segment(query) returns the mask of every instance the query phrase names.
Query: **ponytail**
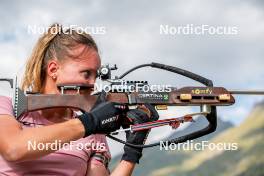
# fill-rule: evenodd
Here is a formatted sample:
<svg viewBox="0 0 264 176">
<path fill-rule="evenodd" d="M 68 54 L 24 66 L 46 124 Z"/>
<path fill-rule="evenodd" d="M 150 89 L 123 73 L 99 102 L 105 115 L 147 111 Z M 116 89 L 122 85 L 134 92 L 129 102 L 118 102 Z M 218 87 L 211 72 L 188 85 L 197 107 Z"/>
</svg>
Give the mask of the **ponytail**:
<svg viewBox="0 0 264 176">
<path fill-rule="evenodd" d="M 39 39 L 32 52 L 32 53 L 27 62 L 23 80 L 22 83 L 22 88 L 23 90 L 30 89 L 34 92 L 40 92 L 44 80 L 42 70 L 42 68 L 44 61 L 45 54 L 51 42 L 56 36 L 59 31 L 60 31 L 60 27 L 59 24 L 53 24 L 43 36 Z"/>
</svg>

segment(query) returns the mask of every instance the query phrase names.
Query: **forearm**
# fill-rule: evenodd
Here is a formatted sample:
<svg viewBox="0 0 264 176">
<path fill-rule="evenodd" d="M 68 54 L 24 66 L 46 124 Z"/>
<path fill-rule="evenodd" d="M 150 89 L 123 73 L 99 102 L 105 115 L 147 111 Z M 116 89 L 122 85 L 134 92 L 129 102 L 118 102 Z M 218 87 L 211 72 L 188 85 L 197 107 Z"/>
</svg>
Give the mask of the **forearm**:
<svg viewBox="0 0 264 176">
<path fill-rule="evenodd" d="M 93 175 L 100 176 L 109 176 L 109 173 L 105 166 L 102 164 L 95 164 L 91 162 L 89 162 L 87 167 L 87 171 L 86 176 L 95 176 Z"/>
<path fill-rule="evenodd" d="M 120 161 L 120 162 L 111 174 L 110 176 L 128 176 L 132 175 L 132 173 L 135 167 L 135 163 L 130 162 L 123 160 Z"/>
<path fill-rule="evenodd" d="M 134 171 L 135 164 L 127 161 L 122 160 L 117 166 L 114 170 L 110 175 L 111 176 L 128 176 L 132 175 L 133 169 Z M 101 165 L 93 164 L 90 162 L 88 165 L 87 173 L 86 176 L 91 176 L 95 175 L 100 176 L 109 176 L 108 170 L 107 170 L 105 166 Z"/>
<path fill-rule="evenodd" d="M 76 140 L 84 136 L 84 128 L 81 122 L 77 119 L 73 119 L 65 122 L 52 125 L 34 128 L 27 128 L 22 130 L 18 133 L 13 134 L 8 137 L 8 156 L 11 156 L 11 160 L 23 160 L 34 159 L 46 155 L 55 151 L 50 148 L 45 148 L 45 150 L 39 150 L 37 147 L 35 151 L 29 147 L 29 143 L 44 143 L 42 144 L 52 143 L 58 140 L 62 144 L 67 143 L 73 140 Z"/>
</svg>

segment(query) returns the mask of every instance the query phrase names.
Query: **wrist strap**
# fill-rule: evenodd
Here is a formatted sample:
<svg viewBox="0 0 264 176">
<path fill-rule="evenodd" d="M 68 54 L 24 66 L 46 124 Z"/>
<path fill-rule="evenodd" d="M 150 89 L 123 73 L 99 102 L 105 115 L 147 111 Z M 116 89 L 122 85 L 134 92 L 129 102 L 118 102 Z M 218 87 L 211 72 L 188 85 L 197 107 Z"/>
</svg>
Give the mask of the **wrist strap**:
<svg viewBox="0 0 264 176">
<path fill-rule="evenodd" d="M 91 157 L 95 159 L 103 164 L 104 164 L 105 167 L 108 168 L 108 166 L 110 159 L 101 153 L 94 153 L 94 155 L 93 153 Z"/>
</svg>

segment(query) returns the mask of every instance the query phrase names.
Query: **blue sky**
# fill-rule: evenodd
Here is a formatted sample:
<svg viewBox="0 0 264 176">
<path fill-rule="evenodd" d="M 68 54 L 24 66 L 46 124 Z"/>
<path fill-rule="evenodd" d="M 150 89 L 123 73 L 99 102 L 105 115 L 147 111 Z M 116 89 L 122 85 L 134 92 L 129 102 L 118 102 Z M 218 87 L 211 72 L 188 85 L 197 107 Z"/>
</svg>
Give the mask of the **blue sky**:
<svg viewBox="0 0 264 176">
<path fill-rule="evenodd" d="M 106 34 L 97 34 L 93 35 L 99 47 L 103 63 L 116 63 L 119 68 L 118 74 L 138 64 L 153 62 L 158 62 L 183 68 L 202 75 L 213 80 L 216 86 L 222 86 L 228 89 L 264 89 L 264 58 L 264 6 L 263 1 L 254 1 L 236 0 L 232 1 L 224 0 L 211 1 L 207 0 L 199 1 L 192 0 L 188 1 L 181 0 L 175 1 L 171 0 L 165 1 L 126 1 L 100 0 L 86 1 L 82 0 L 70 1 L 26 1 L 1 1 L 0 2 L 1 25 L 0 30 L 0 77 L 13 77 L 17 74 L 21 77 L 25 62 L 40 34 L 33 34 L 28 32 L 28 26 L 47 27 L 56 21 L 66 26 L 71 25 L 99 27 L 103 25 Z M 196 26 L 205 25 L 214 26 L 235 26 L 238 30 L 237 35 L 160 35 L 160 25 L 168 25 L 172 27 L 185 26 L 189 24 Z M 236 106 L 219 108 L 218 113 L 220 117 L 235 124 L 241 123 L 255 104 L 264 99 L 259 96 L 238 96 Z M 148 80 L 154 84 L 169 84 L 179 87 L 199 84 L 181 77 L 168 73 L 147 69 L 133 74 L 128 78 L 136 80 Z M 0 93 L 6 95 L 12 95 L 7 85 L 3 83 L 0 87 Z"/>
</svg>

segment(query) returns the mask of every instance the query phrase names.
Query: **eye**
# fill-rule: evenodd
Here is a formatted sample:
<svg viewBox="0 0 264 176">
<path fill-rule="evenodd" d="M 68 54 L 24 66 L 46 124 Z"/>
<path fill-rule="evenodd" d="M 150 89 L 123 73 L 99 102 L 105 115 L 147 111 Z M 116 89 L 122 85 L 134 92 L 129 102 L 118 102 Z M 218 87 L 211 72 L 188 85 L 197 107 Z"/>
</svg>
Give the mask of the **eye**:
<svg viewBox="0 0 264 176">
<path fill-rule="evenodd" d="M 85 70 L 81 72 L 83 77 L 85 77 L 83 78 L 87 80 L 92 79 L 96 79 L 96 75 L 97 75 L 95 71 L 89 70 Z"/>
<path fill-rule="evenodd" d="M 82 72 L 83 76 L 85 79 L 89 79 L 91 76 L 91 72 L 89 71 L 86 71 Z"/>
</svg>

